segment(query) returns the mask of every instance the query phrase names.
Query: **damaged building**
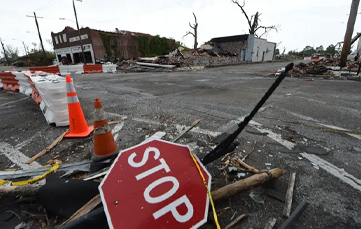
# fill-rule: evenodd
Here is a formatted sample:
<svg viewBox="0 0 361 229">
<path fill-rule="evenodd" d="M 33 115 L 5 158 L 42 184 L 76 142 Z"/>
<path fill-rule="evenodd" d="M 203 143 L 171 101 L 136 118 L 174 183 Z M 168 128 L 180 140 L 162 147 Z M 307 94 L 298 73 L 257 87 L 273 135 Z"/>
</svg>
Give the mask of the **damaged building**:
<svg viewBox="0 0 361 229">
<path fill-rule="evenodd" d="M 243 35 L 239 35 L 223 37 L 213 38 L 203 46 L 205 50 L 206 48 L 210 52 L 216 55 L 232 55 L 240 57 L 240 61 L 258 62 L 267 61 L 271 61 L 274 59 L 276 44 L 277 43 L 269 42 L 265 39 L 257 38 L 253 35 L 245 34 Z M 202 50 L 202 46 L 200 47 Z"/>
<path fill-rule="evenodd" d="M 66 26 L 65 29 L 57 33 L 51 33 L 53 43 L 57 61 L 63 64 L 75 64 L 83 62 L 83 58 L 80 39 L 81 39 L 84 51 L 84 55 L 87 63 L 93 63 L 105 61 L 111 61 L 127 59 L 132 59 L 144 56 L 153 56 L 165 54 L 176 49 L 178 45 L 175 40 L 158 36 L 153 36 L 148 34 L 135 32 L 124 31 L 116 29 L 116 32 L 109 32 L 92 29 L 88 27 L 80 29 L 80 38 L 78 30 Z"/>
</svg>

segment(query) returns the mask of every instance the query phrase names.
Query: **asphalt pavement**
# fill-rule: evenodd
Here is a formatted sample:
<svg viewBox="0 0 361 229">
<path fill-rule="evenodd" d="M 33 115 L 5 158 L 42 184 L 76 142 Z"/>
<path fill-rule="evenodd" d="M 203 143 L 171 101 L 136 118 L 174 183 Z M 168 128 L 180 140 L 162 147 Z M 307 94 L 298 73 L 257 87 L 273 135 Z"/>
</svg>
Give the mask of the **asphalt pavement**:
<svg viewBox="0 0 361 229">
<path fill-rule="evenodd" d="M 326 79 L 313 77 L 293 78 L 287 77 L 257 114 L 253 120 L 240 135 L 238 139 L 241 143 L 236 150 L 237 155 L 252 152 L 245 162 L 261 170 L 278 167 L 288 171 L 278 180 L 283 184 L 287 184 L 291 172 L 297 172 L 292 211 L 304 200 L 310 204 L 292 228 L 361 228 L 361 118 L 361 83 L 355 81 Z M 72 75 L 75 87 L 86 118 L 89 123 L 93 122 L 93 104 L 96 97 L 100 98 L 109 120 L 121 120 L 113 133 L 120 149 L 125 149 L 141 142 L 146 138 L 159 131 L 165 131 L 164 140 L 170 140 L 195 120 L 202 119 L 197 127 L 183 137 L 179 143 L 186 144 L 201 158 L 214 147 L 219 134 L 232 132 L 243 119 L 254 107 L 277 77 L 269 76 L 269 72 L 284 67 L 287 63 L 273 63 L 251 64 L 213 68 L 197 71 L 170 72 L 118 73 L 103 73 Z M 47 124 L 40 109 L 31 98 L 18 93 L 0 90 L 0 170 L 12 168 L 26 168 L 25 160 L 39 152 L 47 146 L 58 136 L 65 131 L 67 127 L 57 127 Z M 258 203 L 249 197 L 251 190 L 235 196 L 217 205 L 217 209 L 228 208 L 220 218 L 221 225 L 227 225 L 233 218 L 242 214 L 248 214 L 248 218 L 234 228 L 262 228 L 269 217 L 277 217 L 277 228 L 286 220 L 282 216 L 283 203 L 267 195 L 263 188 L 252 190 L 264 200 L 263 204 Z M 90 159 L 93 150 L 92 137 L 80 139 L 65 139 L 49 153 L 38 159 L 34 167 L 45 165 L 49 159 L 57 158 L 65 163 Z M 215 165 L 223 163 L 219 160 L 207 166 L 213 177 L 213 189 L 231 182 L 225 178 Z"/>
</svg>

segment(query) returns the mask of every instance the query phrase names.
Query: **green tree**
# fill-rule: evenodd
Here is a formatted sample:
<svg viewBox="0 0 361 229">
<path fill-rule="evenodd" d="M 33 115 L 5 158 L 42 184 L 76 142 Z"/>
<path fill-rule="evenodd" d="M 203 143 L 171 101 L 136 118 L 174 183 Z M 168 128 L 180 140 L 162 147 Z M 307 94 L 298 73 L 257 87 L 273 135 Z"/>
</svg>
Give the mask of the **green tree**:
<svg viewBox="0 0 361 229">
<path fill-rule="evenodd" d="M 326 48 L 325 53 L 330 55 L 333 56 L 337 53 L 336 52 L 335 45 L 332 44 L 330 45 Z"/>
<path fill-rule="evenodd" d="M 315 51 L 320 54 L 323 53 L 324 53 L 324 48 L 322 44 L 321 46 L 317 47 L 316 47 Z"/>
<path fill-rule="evenodd" d="M 303 49 L 302 53 L 305 55 L 313 55 L 316 51 L 313 47 L 309 46 L 307 46 Z"/>
<path fill-rule="evenodd" d="M 11 63 L 15 62 L 18 58 L 19 56 L 19 52 L 18 48 L 10 45 L 6 45 L 5 50 L 7 54 L 10 64 Z"/>
</svg>

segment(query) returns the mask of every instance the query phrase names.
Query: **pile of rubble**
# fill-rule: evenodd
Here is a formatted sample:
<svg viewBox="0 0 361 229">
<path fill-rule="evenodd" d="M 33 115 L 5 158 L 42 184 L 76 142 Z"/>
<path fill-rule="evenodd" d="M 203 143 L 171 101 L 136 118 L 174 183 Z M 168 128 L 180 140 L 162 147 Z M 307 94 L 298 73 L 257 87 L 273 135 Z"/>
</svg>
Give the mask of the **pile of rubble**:
<svg viewBox="0 0 361 229">
<path fill-rule="evenodd" d="M 360 80 L 359 73 L 359 63 L 356 61 L 348 61 L 345 68 L 339 67 L 339 59 L 323 59 L 306 63 L 301 62 L 294 66 L 293 70 L 288 73 L 293 77 L 300 77 L 309 76 L 313 77 L 334 78 L 354 80 Z M 276 76 L 279 75 L 282 70 L 282 68 L 275 73 Z"/>
<path fill-rule="evenodd" d="M 224 54 L 215 53 L 205 50 L 201 49 L 197 50 L 186 50 L 179 48 L 174 51 L 166 55 L 154 57 L 143 57 L 136 60 L 125 60 L 119 63 L 118 64 L 118 70 L 125 71 L 137 71 L 135 72 L 147 71 L 182 70 L 191 68 L 195 66 L 213 66 L 222 65 L 237 64 L 241 62 L 240 57 L 228 53 Z"/>
</svg>

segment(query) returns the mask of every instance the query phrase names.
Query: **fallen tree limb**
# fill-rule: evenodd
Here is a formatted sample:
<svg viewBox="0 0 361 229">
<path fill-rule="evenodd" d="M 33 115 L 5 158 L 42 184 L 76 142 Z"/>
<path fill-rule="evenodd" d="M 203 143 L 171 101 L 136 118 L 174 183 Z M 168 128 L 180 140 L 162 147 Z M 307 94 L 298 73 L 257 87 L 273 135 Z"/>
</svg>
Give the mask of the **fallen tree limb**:
<svg viewBox="0 0 361 229">
<path fill-rule="evenodd" d="M 285 170 L 277 168 L 276 168 L 269 170 L 269 174 L 265 172 L 264 173 L 256 174 L 250 177 L 225 186 L 216 190 L 211 192 L 214 201 L 218 201 L 236 194 L 237 193 L 247 189 L 249 189 L 253 187 L 258 186 L 274 178 L 276 179 L 283 175 L 285 172 Z"/>
</svg>

